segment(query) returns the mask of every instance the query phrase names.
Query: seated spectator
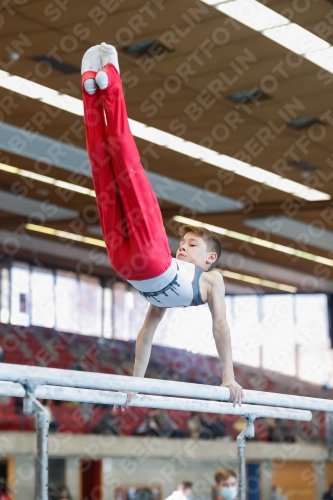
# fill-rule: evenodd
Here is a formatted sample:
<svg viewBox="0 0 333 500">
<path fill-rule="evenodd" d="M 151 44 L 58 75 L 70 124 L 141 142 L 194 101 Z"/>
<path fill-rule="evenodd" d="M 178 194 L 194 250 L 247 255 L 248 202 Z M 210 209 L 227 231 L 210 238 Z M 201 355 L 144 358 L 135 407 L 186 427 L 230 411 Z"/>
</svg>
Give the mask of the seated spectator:
<svg viewBox="0 0 333 500">
<path fill-rule="evenodd" d="M 192 482 L 188 481 L 182 481 L 178 486 L 176 491 L 173 492 L 170 496 L 165 499 L 168 500 L 187 500 L 191 498 L 192 492 L 192 486 L 193 486 Z"/>
<path fill-rule="evenodd" d="M 202 430 L 202 427 L 198 412 L 192 412 L 190 419 L 187 422 L 187 428 L 189 436 L 192 439 L 198 439 Z"/>
<path fill-rule="evenodd" d="M 212 430 L 211 427 L 213 423 L 213 422 L 204 412 L 200 412 L 202 413 L 199 413 L 199 418 L 201 425 L 201 430 L 199 434 L 199 438 L 202 439 L 214 439 L 214 435 Z"/>
<path fill-rule="evenodd" d="M 121 435 L 121 433 L 118 420 L 117 419 L 118 412 L 111 407 L 106 410 L 97 424 L 93 427 L 92 432 L 96 434 L 115 435 Z"/>
<path fill-rule="evenodd" d="M 187 436 L 187 433 L 179 428 L 179 427 L 171 418 L 166 410 L 155 410 L 155 413 L 159 427 L 161 431 L 160 435 L 164 437 L 183 438 Z"/>
<path fill-rule="evenodd" d="M 247 424 L 245 419 L 242 417 L 238 417 L 236 421 L 234 422 L 233 427 L 237 432 L 238 433 L 239 433 L 245 429 Z"/>
<path fill-rule="evenodd" d="M 212 421 L 208 418 L 204 412 L 192 412 L 191 418 L 187 421 L 187 427 L 190 438 L 195 439 L 214 439 L 213 431 L 211 429 Z"/>
<path fill-rule="evenodd" d="M 296 443 L 296 433 L 295 422 L 292 420 L 286 420 L 281 423 L 281 427 L 283 436 L 283 442 Z"/>
<path fill-rule="evenodd" d="M 147 415 L 143 421 L 133 433 L 133 435 L 138 436 L 161 436 L 162 432 L 156 413 L 159 410 L 151 410 Z"/>
<path fill-rule="evenodd" d="M 266 424 L 268 436 L 268 442 L 282 442 L 283 440 L 283 436 L 282 431 L 280 425 L 275 418 L 267 418 L 266 420 Z"/>
<path fill-rule="evenodd" d="M 210 429 L 212 433 L 214 439 L 219 438 L 223 438 L 227 436 L 226 431 L 225 418 L 223 414 L 218 414 L 216 420 L 211 422 L 210 427 Z"/>
</svg>

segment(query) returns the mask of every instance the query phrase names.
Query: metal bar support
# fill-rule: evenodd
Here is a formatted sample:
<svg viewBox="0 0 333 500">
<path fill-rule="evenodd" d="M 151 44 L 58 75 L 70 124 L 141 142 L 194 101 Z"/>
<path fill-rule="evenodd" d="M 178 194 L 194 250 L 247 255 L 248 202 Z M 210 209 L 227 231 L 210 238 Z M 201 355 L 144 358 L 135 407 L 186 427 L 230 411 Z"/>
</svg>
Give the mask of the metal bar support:
<svg viewBox="0 0 333 500">
<path fill-rule="evenodd" d="M 37 450 L 36 485 L 36 500 L 48 500 L 48 443 L 49 421 L 49 414 L 48 412 L 35 397 L 34 391 L 37 387 L 35 381 L 23 380 L 19 382 L 26 388 L 26 394 L 23 403 L 23 410 L 26 415 L 36 417 Z"/>
<path fill-rule="evenodd" d="M 246 445 L 246 437 L 253 438 L 255 434 L 254 425 L 254 421 L 256 417 L 259 417 L 259 415 L 252 415 L 244 415 L 247 421 L 246 428 L 240 432 L 240 433 L 237 437 L 237 447 L 238 469 L 238 500 L 246 500 L 246 455 L 245 451 Z"/>
<path fill-rule="evenodd" d="M 304 408 L 329 411 L 333 408 L 333 401 L 253 391 L 246 391 L 245 404 L 237 408 L 230 403 L 220 401 L 230 397 L 230 389 L 219 387 L 130 377 L 83 372 L 17 365 L 0 364 L 0 394 L 24 397 L 24 414 L 37 416 L 37 493 L 36 500 L 48 500 L 48 458 L 47 453 L 49 421 L 49 414 L 35 398 L 44 398 L 96 403 L 123 405 L 127 395 L 119 391 L 142 392 L 147 393 L 151 392 L 165 395 L 136 394 L 131 402 L 131 406 L 194 411 L 206 411 L 210 413 L 221 413 L 241 415 L 248 421 L 246 427 L 237 437 L 237 450 L 239 473 L 239 500 L 246 500 L 246 458 L 245 453 L 246 437 L 250 438 L 254 437 L 254 419 L 261 417 L 283 418 L 310 421 L 313 415 Z M 254 405 L 257 401 L 266 404 L 271 403 L 275 407 Z M 292 402 L 303 409 L 293 409 Z M 169 394 L 182 397 L 169 397 L 164 394 Z M 279 403 L 288 407 L 277 407 Z M 188 399 L 192 394 L 195 399 Z"/>
</svg>

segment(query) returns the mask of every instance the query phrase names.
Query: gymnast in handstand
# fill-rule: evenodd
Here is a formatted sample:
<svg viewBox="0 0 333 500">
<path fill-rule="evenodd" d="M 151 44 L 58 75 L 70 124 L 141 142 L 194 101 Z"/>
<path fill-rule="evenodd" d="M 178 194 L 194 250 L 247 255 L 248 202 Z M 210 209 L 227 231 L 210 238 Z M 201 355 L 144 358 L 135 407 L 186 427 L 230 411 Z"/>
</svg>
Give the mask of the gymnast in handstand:
<svg viewBox="0 0 333 500">
<path fill-rule="evenodd" d="M 89 49 L 82 59 L 82 87 L 87 145 L 102 230 L 111 264 L 117 273 L 133 285 L 150 304 L 142 327 L 137 337 L 135 362 L 133 376 L 144 377 L 149 360 L 154 333 L 167 308 L 196 306 L 207 302 L 212 315 L 213 334 L 222 366 L 222 386 L 230 389 L 230 401 L 236 406 L 244 401 L 243 389 L 235 380 L 233 366 L 230 333 L 226 319 L 224 282 L 220 273 L 213 270 L 221 253 L 220 239 L 213 233 L 201 228 L 186 226 L 180 228 L 181 239 L 176 258 L 172 258 L 158 202 L 142 166 L 137 148 L 129 127 L 119 68 L 117 52 L 113 46 L 103 43 Z M 128 392 L 125 407 L 129 404 L 134 394 Z"/>
</svg>

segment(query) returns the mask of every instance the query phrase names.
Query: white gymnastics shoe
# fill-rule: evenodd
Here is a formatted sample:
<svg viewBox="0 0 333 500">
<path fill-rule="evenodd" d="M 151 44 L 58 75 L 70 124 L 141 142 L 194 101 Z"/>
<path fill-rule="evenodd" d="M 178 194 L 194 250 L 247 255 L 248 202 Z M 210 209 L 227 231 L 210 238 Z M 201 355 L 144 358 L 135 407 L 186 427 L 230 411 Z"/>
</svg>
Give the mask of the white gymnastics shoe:
<svg viewBox="0 0 333 500">
<path fill-rule="evenodd" d="M 108 64 L 113 64 L 116 68 L 120 75 L 120 71 L 118 59 L 118 54 L 116 49 L 114 46 L 106 44 L 107 43 L 103 42 L 100 45 L 100 56 L 102 61 L 102 65 L 103 67 Z"/>
<path fill-rule="evenodd" d="M 119 74 L 120 74 L 117 51 L 114 46 L 106 44 L 104 41 L 100 46 L 100 55 L 102 62 L 103 67 L 107 65 L 107 64 L 111 64 L 115 67 Z M 108 76 L 106 72 L 102 70 L 97 73 L 96 78 L 96 82 L 99 88 L 103 91 L 108 85 Z"/>
<path fill-rule="evenodd" d="M 96 45 L 87 50 L 84 55 L 82 60 L 81 69 L 81 75 L 89 71 L 98 73 L 102 68 L 102 62 L 100 54 L 99 45 Z M 94 78 L 87 78 L 83 84 L 85 89 L 87 93 L 92 94 L 96 91 L 97 87 L 96 82 Z"/>
</svg>

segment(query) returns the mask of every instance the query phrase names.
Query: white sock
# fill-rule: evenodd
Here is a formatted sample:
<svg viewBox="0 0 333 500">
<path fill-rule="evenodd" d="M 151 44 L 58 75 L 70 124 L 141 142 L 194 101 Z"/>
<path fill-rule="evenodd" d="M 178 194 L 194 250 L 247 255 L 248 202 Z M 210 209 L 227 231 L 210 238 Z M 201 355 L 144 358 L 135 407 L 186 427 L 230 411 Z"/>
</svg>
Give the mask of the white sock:
<svg viewBox="0 0 333 500">
<path fill-rule="evenodd" d="M 105 42 L 102 42 L 100 46 L 100 55 L 102 62 L 103 67 L 107 64 L 113 64 L 116 68 L 119 74 L 121 74 L 120 73 L 117 50 L 114 46 L 106 44 Z"/>
<path fill-rule="evenodd" d="M 87 50 L 83 57 L 81 67 L 81 75 L 88 71 L 94 71 L 97 73 L 102 67 L 102 62 L 100 56 L 99 47 L 100 46 L 96 45 Z M 95 80 L 92 78 L 88 78 L 84 83 L 84 87 L 87 93 L 92 95 L 96 91 L 97 87 Z"/>
<path fill-rule="evenodd" d="M 81 75 L 87 71 L 95 71 L 96 73 L 102 69 L 102 64 L 99 47 L 100 46 L 96 45 L 87 50 L 84 55 L 82 60 L 81 69 Z"/>
<path fill-rule="evenodd" d="M 104 90 L 108 85 L 108 75 L 103 71 L 99 71 L 96 76 L 96 83 L 101 90 Z"/>
<path fill-rule="evenodd" d="M 85 89 L 88 94 L 93 94 L 97 89 L 96 81 L 92 78 L 87 78 L 89 79 L 85 80 L 84 84 L 83 84 Z"/>
</svg>

